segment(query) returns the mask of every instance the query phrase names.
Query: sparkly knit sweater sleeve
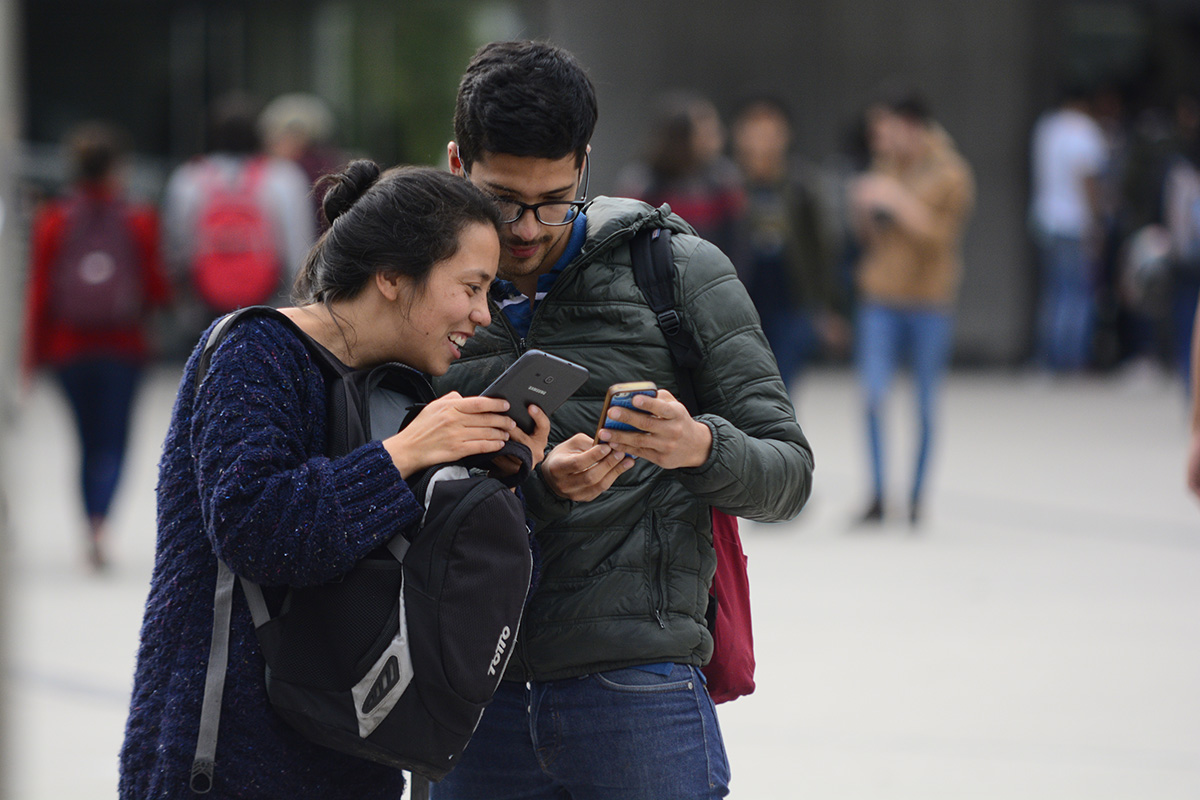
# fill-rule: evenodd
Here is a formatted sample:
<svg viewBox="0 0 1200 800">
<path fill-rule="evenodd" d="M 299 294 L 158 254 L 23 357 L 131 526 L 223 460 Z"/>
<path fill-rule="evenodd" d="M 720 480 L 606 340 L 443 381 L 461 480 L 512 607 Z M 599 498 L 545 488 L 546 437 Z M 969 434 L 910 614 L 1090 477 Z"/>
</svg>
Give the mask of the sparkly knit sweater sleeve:
<svg viewBox="0 0 1200 800">
<path fill-rule="evenodd" d="M 380 442 L 373 442 L 337 459 L 324 457 L 325 422 L 323 379 L 301 343 L 277 321 L 254 319 L 235 327 L 214 352 L 208 372 L 197 391 L 191 423 L 191 441 L 204 529 L 216 552 L 235 573 L 264 585 L 313 585 L 340 576 L 374 548 L 419 519 L 420 507 Z"/>
</svg>

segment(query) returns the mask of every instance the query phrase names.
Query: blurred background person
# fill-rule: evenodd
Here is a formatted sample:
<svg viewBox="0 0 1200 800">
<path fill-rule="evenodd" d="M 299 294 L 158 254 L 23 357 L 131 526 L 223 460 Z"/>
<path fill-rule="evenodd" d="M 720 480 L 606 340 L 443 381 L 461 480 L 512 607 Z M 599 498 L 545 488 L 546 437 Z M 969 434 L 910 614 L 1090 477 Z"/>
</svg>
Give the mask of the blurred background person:
<svg viewBox="0 0 1200 800">
<path fill-rule="evenodd" d="M 821 351 L 841 354 L 849 343 L 850 334 L 840 296 L 836 272 L 837 243 L 822 177 L 815 167 L 792 156 L 793 123 L 789 110 L 778 99 L 763 97 L 750 100 L 740 110 L 731 126 L 733 158 L 741 173 L 745 195 L 744 209 L 740 221 L 740 251 L 731 255 L 762 320 L 763 327 L 789 392 L 807 362 Z"/>
<path fill-rule="evenodd" d="M 185 302 L 175 334 L 187 347 L 215 316 L 240 307 L 263 303 L 278 305 L 284 302 L 316 234 L 308 177 L 295 162 L 263 153 L 257 127 L 258 107 L 250 97 L 234 93 L 215 102 L 210 121 L 207 152 L 184 163 L 171 174 L 166 187 L 163 213 L 167 264 Z"/>
<path fill-rule="evenodd" d="M 1188 488 L 1196 498 L 1200 500 L 1200 302 L 1198 304 L 1193 321 L 1193 330 L 1192 351 L 1188 381 L 1191 404 L 1190 423 L 1190 440 L 1187 464 L 1186 479 Z"/>
<path fill-rule="evenodd" d="M 1123 177 L 1128 171 L 1131 152 L 1131 143 L 1124 96 L 1118 86 L 1105 82 L 1091 96 L 1092 115 L 1100 129 L 1105 143 L 1104 167 L 1098 176 L 1098 248 L 1096 278 L 1096 324 L 1091 340 L 1091 365 L 1100 370 L 1115 369 L 1126 355 L 1122 338 L 1123 309 L 1121 299 L 1121 258 L 1125 232 L 1125 211 L 1122 194 Z"/>
<path fill-rule="evenodd" d="M 294 92 L 277 96 L 265 106 L 257 120 L 266 154 L 295 162 L 305 172 L 310 188 L 324 175 L 338 173 L 348 158 L 333 142 L 336 125 L 335 116 L 327 103 L 317 95 L 303 92 Z M 324 219 L 320 212 L 320 201 L 309 189 L 318 229 L 324 228 Z"/>
<path fill-rule="evenodd" d="M 1171 285 L 1169 261 L 1170 243 L 1163 216 L 1163 189 L 1167 168 L 1177 148 L 1175 127 L 1169 112 L 1155 103 L 1136 114 L 1131 125 L 1128 150 L 1120 182 L 1120 226 L 1122 237 L 1118 266 L 1117 290 L 1118 308 L 1118 335 L 1127 371 L 1132 377 L 1164 375 L 1174 370 L 1170 355 L 1171 348 L 1170 301 Z"/>
<path fill-rule="evenodd" d="M 737 169 L 724 154 L 726 139 L 724 126 L 716 108 L 710 100 L 693 92 L 677 92 L 666 95 L 659 101 L 644 161 L 632 163 L 623 169 L 617 179 L 617 194 L 643 200 L 655 206 L 668 203 L 672 210 L 695 228 L 699 236 L 710 241 L 731 257 L 738 251 L 738 221 L 744 201 Z"/>
<path fill-rule="evenodd" d="M 877 523 L 884 519 L 885 480 L 882 416 L 891 381 L 902 360 L 910 361 L 917 388 L 919 438 L 908 508 L 909 523 L 916 525 L 921 516 L 925 474 L 933 436 L 936 399 L 952 350 L 954 304 L 962 270 L 961 241 L 965 223 L 974 202 L 974 180 L 970 167 L 956 149 L 949 135 L 933 121 L 923 97 L 909 92 L 873 106 L 868 116 L 868 141 L 872 158 L 871 167 L 851 188 L 852 217 L 863 249 L 856 276 L 859 293 L 857 340 L 858 371 L 865 398 L 874 494 L 860 522 Z"/>
<path fill-rule="evenodd" d="M 69 134 L 66 146 L 73 181 L 67 196 L 42 205 L 32 222 L 23 365 L 27 378 L 38 366 L 53 369 L 72 409 L 80 444 L 80 485 L 86 519 L 87 561 L 94 570 L 107 565 L 105 546 L 106 523 L 122 470 L 137 385 L 150 351 L 147 329 L 152 309 L 166 305 L 171 293 L 161 260 L 158 218 L 155 209 L 126 201 L 122 171 L 126 149 L 124 132 L 107 122 L 82 123 Z"/>
<path fill-rule="evenodd" d="M 1103 199 L 1100 179 L 1106 168 L 1107 146 L 1102 129 L 1091 115 L 1087 95 L 1081 87 L 1067 87 L 1059 106 L 1043 114 L 1035 124 L 1031 143 L 1033 193 L 1030 210 L 1030 220 L 1039 252 L 1040 290 L 1036 335 L 1036 360 L 1041 367 L 1055 373 L 1079 372 L 1090 365 L 1096 313 L 1096 294 L 1103 230 Z"/>
<path fill-rule="evenodd" d="M 1172 363 L 1184 381 L 1185 390 L 1190 391 L 1193 329 L 1200 283 L 1200 102 L 1194 94 L 1184 93 L 1177 98 L 1175 109 L 1176 131 L 1176 146 L 1168 161 L 1162 189 L 1163 218 L 1169 239 L 1171 349 Z"/>
<path fill-rule="evenodd" d="M 1154 105 L 1142 111 L 1133 130 L 1130 156 L 1123 174 L 1121 189 L 1124 240 L 1120 260 L 1120 295 L 1127 318 L 1128 356 L 1133 377 L 1152 376 L 1155 372 L 1181 378 L 1186 393 L 1189 389 L 1192 333 L 1200 274 L 1200 102 L 1194 93 L 1183 92 L 1176 95 L 1172 107 Z"/>
</svg>

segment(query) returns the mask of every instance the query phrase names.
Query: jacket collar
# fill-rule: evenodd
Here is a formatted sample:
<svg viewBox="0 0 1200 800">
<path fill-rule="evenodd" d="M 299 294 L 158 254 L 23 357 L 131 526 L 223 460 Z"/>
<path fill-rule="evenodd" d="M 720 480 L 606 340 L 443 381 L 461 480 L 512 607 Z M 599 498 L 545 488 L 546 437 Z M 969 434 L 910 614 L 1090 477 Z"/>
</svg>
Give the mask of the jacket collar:
<svg viewBox="0 0 1200 800">
<path fill-rule="evenodd" d="M 584 263 L 590 261 L 630 238 L 644 227 L 660 227 L 669 229 L 673 233 L 696 234 L 695 230 L 684 220 L 671 212 L 669 206 L 665 204 L 657 208 L 639 200 L 600 196 L 591 201 L 584 209 L 587 219 L 587 237 L 580 256 L 574 263 Z"/>
</svg>

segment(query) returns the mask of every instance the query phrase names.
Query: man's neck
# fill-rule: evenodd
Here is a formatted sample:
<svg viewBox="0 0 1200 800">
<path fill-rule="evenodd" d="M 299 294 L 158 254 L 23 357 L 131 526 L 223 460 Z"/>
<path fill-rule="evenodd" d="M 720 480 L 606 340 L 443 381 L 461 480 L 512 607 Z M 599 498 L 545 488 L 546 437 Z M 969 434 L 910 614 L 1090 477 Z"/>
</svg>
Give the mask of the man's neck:
<svg viewBox="0 0 1200 800">
<path fill-rule="evenodd" d="M 520 277 L 512 281 L 515 287 L 532 302 L 535 300 L 538 281 L 542 273 L 537 273 Z"/>
<path fill-rule="evenodd" d="M 570 245 L 574 231 L 573 226 L 557 241 L 552 249 L 548 250 L 537 270 L 532 273 L 512 278 L 511 281 L 518 290 L 532 301 L 535 299 L 538 282 L 541 276 L 551 273 Z"/>
</svg>

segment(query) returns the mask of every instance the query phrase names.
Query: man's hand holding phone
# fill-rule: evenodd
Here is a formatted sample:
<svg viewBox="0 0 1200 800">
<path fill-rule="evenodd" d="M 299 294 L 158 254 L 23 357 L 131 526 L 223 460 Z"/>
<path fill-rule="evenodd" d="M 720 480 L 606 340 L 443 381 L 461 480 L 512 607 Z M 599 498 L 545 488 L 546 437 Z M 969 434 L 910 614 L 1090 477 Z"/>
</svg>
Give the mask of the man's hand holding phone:
<svg viewBox="0 0 1200 800">
<path fill-rule="evenodd" d="M 635 462 L 633 457 L 645 459 L 665 469 L 704 465 L 711 451 L 712 435 L 708 426 L 693 419 L 685 406 L 668 391 L 659 389 L 648 381 L 613 385 L 609 389 L 595 435 L 577 434 L 554 448 L 542 462 L 542 475 L 553 492 L 563 498 L 581 502 L 592 501 L 609 488 L 620 475 L 632 468 Z"/>
<path fill-rule="evenodd" d="M 634 465 L 635 461 L 607 444 L 595 444 L 592 437 L 584 433 L 579 433 L 564 441 L 548 453 L 541 465 L 543 478 L 554 493 L 563 498 L 579 502 L 588 502 L 595 499 L 612 485 L 618 477 Z"/>
<path fill-rule="evenodd" d="M 632 390 L 628 403 L 607 402 L 595 439 L 597 443 L 612 445 L 614 451 L 645 459 L 664 469 L 701 466 L 708 460 L 712 445 L 712 432 L 708 426 L 694 419 L 684 405 L 667 390 L 659 389 L 652 395 L 645 391 Z M 612 427 L 614 421 L 626 430 Z M 614 394 L 613 387 L 610 391 L 610 399 Z"/>
</svg>

